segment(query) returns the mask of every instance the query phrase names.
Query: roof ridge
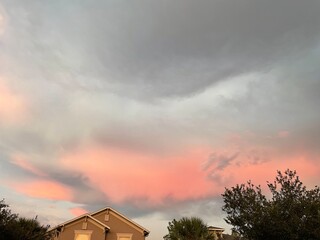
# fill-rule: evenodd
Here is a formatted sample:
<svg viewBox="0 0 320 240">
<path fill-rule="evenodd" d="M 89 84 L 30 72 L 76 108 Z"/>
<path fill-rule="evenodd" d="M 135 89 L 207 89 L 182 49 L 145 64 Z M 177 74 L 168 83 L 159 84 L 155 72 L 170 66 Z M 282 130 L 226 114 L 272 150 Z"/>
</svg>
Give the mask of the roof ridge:
<svg viewBox="0 0 320 240">
<path fill-rule="evenodd" d="M 99 220 L 90 215 L 87 215 L 89 218 L 95 221 L 105 227 L 109 229 L 110 231 L 110 227 L 107 225 L 103 223 Z"/>
<path fill-rule="evenodd" d="M 109 229 L 110 231 L 110 227 L 100 221 L 89 214 L 88 213 L 84 213 L 86 214 L 83 214 L 77 217 L 71 219 L 55 226 L 55 227 L 49 229 L 48 231 L 51 231 L 57 228 L 68 224 L 76 221 L 84 217 L 87 217 L 93 220 L 103 226 Z"/>
</svg>

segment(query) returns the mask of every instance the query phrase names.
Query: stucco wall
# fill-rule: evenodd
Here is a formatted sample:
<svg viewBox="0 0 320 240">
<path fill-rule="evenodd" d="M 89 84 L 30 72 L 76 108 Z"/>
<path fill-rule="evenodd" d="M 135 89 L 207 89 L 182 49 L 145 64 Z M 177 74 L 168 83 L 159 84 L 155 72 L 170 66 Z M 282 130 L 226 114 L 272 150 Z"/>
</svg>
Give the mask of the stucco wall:
<svg viewBox="0 0 320 240">
<path fill-rule="evenodd" d="M 127 222 L 126 220 L 122 220 L 120 216 L 115 213 L 111 211 L 109 211 L 109 220 L 105 222 L 105 216 L 107 212 L 106 210 L 95 215 L 92 216 L 111 228 L 107 235 L 107 240 L 117 240 L 117 233 L 132 233 L 132 240 L 145 240 L 144 233 L 143 235 L 143 230 L 139 229 L 137 229 L 137 227 L 132 226 L 132 224 Z"/>
<path fill-rule="evenodd" d="M 85 220 L 86 219 L 80 219 L 80 220 L 65 226 L 60 234 L 58 239 L 61 240 L 74 240 L 75 236 L 75 230 L 83 230 L 82 227 L 82 225 Z M 102 229 L 94 224 L 88 220 L 87 223 L 87 229 L 85 230 L 92 230 L 91 240 L 105 240 L 105 235 Z"/>
<path fill-rule="evenodd" d="M 91 240 L 118 240 L 119 234 L 123 234 L 131 237 L 131 240 L 145 240 L 144 230 L 139 227 L 128 219 L 124 218 L 116 212 L 114 212 L 111 210 L 104 210 L 91 216 L 95 219 L 101 222 L 100 223 L 88 217 L 83 217 L 73 222 L 68 223 L 64 226 L 62 231 L 60 233 L 58 238 L 54 238 L 54 240 L 75 240 L 75 233 L 78 231 L 92 231 Z M 109 227 L 110 229 L 105 235 L 103 224 Z M 87 225 L 85 229 L 83 229 L 83 223 L 87 221 Z M 106 213 L 109 216 L 106 219 Z"/>
</svg>

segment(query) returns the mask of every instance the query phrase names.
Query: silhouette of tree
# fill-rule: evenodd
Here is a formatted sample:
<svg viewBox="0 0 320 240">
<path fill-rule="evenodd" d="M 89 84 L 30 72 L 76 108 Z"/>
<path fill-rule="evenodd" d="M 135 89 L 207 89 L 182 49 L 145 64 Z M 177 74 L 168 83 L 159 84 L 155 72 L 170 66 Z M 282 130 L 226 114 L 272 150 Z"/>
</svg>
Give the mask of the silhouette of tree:
<svg viewBox="0 0 320 240">
<path fill-rule="evenodd" d="M 260 185 L 256 186 L 250 181 L 245 184 L 237 185 L 230 189 L 226 188 L 223 195 L 224 203 L 223 210 L 227 213 L 226 222 L 232 225 L 234 230 L 244 237 L 251 240 L 258 240 L 269 239 L 278 240 L 313 239 L 320 239 L 320 188 L 316 185 L 314 189 L 308 190 L 302 183 L 296 173 L 296 171 L 292 171 L 288 169 L 283 173 L 279 171 L 273 183 L 268 182 L 267 185 L 271 193 L 271 197 L 267 198 L 262 192 Z"/>
<path fill-rule="evenodd" d="M 47 232 L 48 226 L 43 226 L 38 222 L 37 217 L 33 219 L 24 218 L 12 213 L 9 207 L 4 200 L 0 200 L 0 240 L 46 240 L 50 238 Z"/>
</svg>

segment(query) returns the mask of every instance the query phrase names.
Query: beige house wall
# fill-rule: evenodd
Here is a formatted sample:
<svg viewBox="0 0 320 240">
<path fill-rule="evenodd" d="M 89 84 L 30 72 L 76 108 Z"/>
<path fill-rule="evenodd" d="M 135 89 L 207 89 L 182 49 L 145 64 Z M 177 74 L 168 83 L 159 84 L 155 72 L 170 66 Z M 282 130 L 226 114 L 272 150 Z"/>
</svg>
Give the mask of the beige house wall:
<svg viewBox="0 0 320 240">
<path fill-rule="evenodd" d="M 74 240 L 75 238 L 75 231 L 79 230 L 82 231 L 92 231 L 91 240 L 106 240 L 104 231 L 103 230 L 101 227 L 99 227 L 90 220 L 87 220 L 87 225 L 86 229 L 82 229 L 84 221 L 86 220 L 84 218 L 72 223 L 71 223 L 65 226 L 64 227 L 59 236 L 57 239 L 62 240 Z"/>
<path fill-rule="evenodd" d="M 93 217 L 111 228 L 107 235 L 107 240 L 118 240 L 118 235 L 116 234 L 132 234 L 132 236 L 131 240 L 145 240 L 144 231 L 133 224 L 112 211 L 108 210 L 106 210 L 93 215 L 92 214 Z M 105 216 L 108 215 L 108 217 Z"/>
</svg>

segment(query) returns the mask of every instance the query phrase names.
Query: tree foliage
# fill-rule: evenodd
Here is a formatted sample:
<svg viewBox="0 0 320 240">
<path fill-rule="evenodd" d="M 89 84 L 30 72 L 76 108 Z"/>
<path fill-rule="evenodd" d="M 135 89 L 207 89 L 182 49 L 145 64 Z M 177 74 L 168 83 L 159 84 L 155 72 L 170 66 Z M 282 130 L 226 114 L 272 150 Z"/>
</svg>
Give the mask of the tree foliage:
<svg viewBox="0 0 320 240">
<path fill-rule="evenodd" d="M 262 192 L 260 185 L 256 186 L 249 181 L 247 184 L 239 184 L 230 189 L 226 188 L 223 195 L 224 203 L 223 210 L 227 213 L 226 222 L 232 225 L 234 230 L 247 239 L 258 240 L 271 239 L 275 240 L 316 239 L 320 239 L 320 188 L 316 185 L 314 189 L 308 190 L 302 183 L 296 173 L 296 171 L 292 171 L 288 169 L 283 173 L 279 171 L 274 181 L 267 184 L 271 196 L 266 197 Z"/>
<path fill-rule="evenodd" d="M 169 222 L 168 231 L 169 232 L 165 237 L 166 240 L 210 240 L 215 239 L 212 237 L 214 236 L 209 233 L 207 225 L 199 218 L 195 217 L 187 218 L 188 217 L 184 217 L 179 220 L 178 221 L 174 219 L 173 221 Z"/>
<path fill-rule="evenodd" d="M 0 202 L 0 240 L 46 240 L 50 237 L 47 233 L 48 226 L 43 226 L 38 222 L 37 217 L 33 219 L 24 218 L 12 213 L 8 205 L 2 199 Z"/>
</svg>

